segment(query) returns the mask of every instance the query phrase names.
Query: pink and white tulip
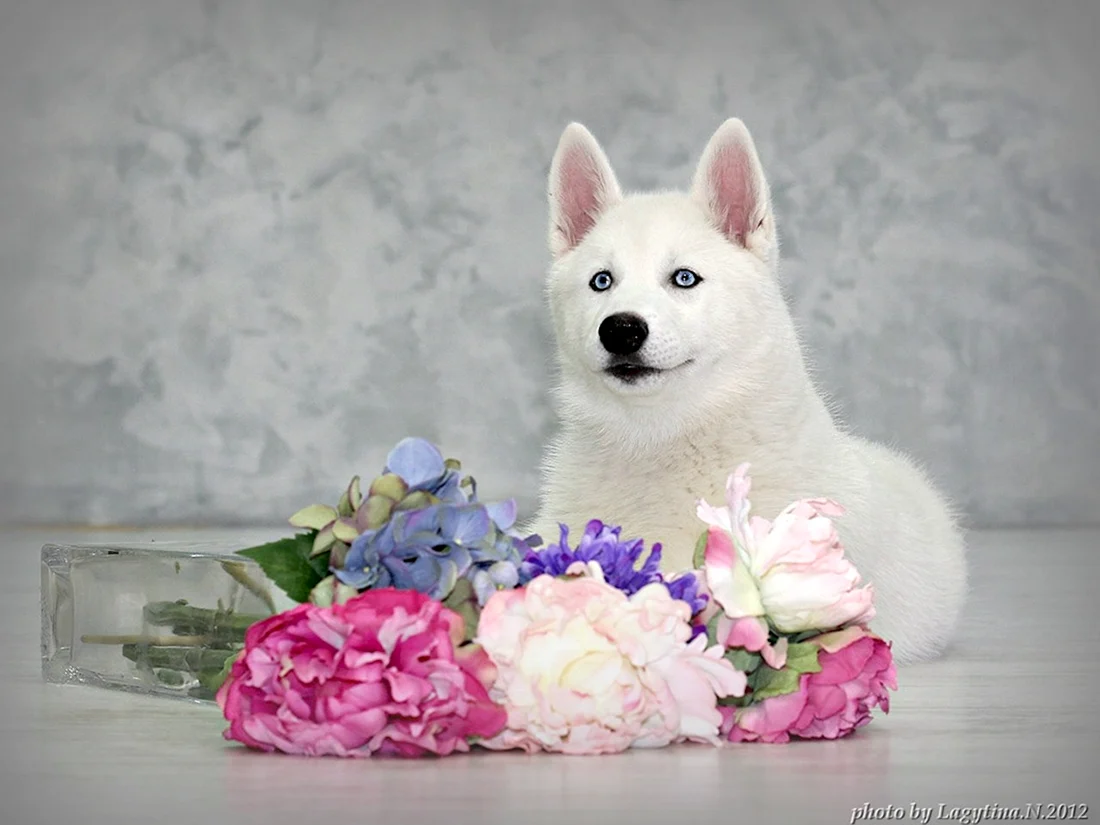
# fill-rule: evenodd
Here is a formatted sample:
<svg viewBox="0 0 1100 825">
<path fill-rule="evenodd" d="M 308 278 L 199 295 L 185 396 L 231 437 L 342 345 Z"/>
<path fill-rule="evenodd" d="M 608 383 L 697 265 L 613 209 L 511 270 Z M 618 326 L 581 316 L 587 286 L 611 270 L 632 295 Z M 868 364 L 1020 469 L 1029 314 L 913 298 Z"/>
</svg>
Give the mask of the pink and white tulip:
<svg viewBox="0 0 1100 825">
<path fill-rule="evenodd" d="M 874 616 L 872 585 L 862 585 L 858 571 L 846 557 L 832 519 L 845 513 L 841 505 L 826 499 L 804 499 L 787 506 L 773 522 L 760 517 L 750 517 L 749 493 L 751 486 L 747 464 L 740 465 L 727 482 L 727 506 L 719 508 L 700 501 L 696 514 L 709 525 L 704 562 L 704 575 L 708 591 L 728 620 L 746 620 L 736 632 L 755 634 L 748 620 L 755 620 L 758 629 L 766 620 L 781 633 L 795 633 L 808 630 L 827 630 L 854 624 L 867 624 Z"/>
</svg>

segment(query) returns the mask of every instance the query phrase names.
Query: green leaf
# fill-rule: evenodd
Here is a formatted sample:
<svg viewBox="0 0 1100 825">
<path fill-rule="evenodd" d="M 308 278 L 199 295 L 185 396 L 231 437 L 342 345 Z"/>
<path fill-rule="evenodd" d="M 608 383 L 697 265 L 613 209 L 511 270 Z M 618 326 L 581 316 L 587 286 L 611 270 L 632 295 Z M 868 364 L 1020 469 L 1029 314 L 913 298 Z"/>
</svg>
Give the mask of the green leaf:
<svg viewBox="0 0 1100 825">
<path fill-rule="evenodd" d="M 707 622 L 706 627 L 708 643 L 708 647 L 720 644 L 717 635 L 717 630 L 718 624 L 723 614 L 719 613 L 715 615 Z"/>
<path fill-rule="evenodd" d="M 818 630 L 806 630 L 789 637 L 791 645 L 806 641 L 822 634 L 822 632 Z"/>
<path fill-rule="evenodd" d="M 443 604 L 452 609 L 463 602 L 472 600 L 476 600 L 476 594 L 470 581 L 466 578 L 459 578 L 455 582 L 450 591 L 443 600 Z"/>
<path fill-rule="evenodd" d="M 197 675 L 198 680 L 202 686 L 215 695 L 222 685 L 228 677 L 233 665 L 243 652 L 243 650 L 227 657 L 221 669 L 219 670 L 210 669 L 200 671 Z"/>
<path fill-rule="evenodd" d="M 750 704 L 752 700 L 752 694 L 747 694 L 740 696 L 728 696 L 719 698 L 717 704 L 721 706 L 732 707 L 744 707 Z"/>
<path fill-rule="evenodd" d="M 800 683 L 800 674 L 787 668 L 777 671 L 764 663 L 754 672 L 752 697 L 756 701 L 792 693 L 798 690 Z"/>
<path fill-rule="evenodd" d="M 319 556 L 308 556 L 307 560 L 313 573 L 314 583 L 320 580 L 330 573 L 330 554 L 324 554 Z"/>
<path fill-rule="evenodd" d="M 750 652 L 742 648 L 730 648 L 726 653 L 724 657 L 737 669 L 747 674 L 754 672 L 760 665 L 763 657 L 759 654 Z"/>
<path fill-rule="evenodd" d="M 463 618 L 465 625 L 465 634 L 464 641 L 472 641 L 476 639 L 479 625 L 480 612 L 475 603 L 466 602 L 454 610 Z"/>
<path fill-rule="evenodd" d="M 708 532 L 703 532 L 700 536 L 696 543 L 693 558 L 693 568 L 698 570 L 704 568 L 705 554 L 707 544 Z"/>
<path fill-rule="evenodd" d="M 444 606 L 459 614 L 463 618 L 465 625 L 465 634 L 464 641 L 471 641 L 476 638 L 480 614 L 475 592 L 469 580 L 461 577 L 456 583 L 450 594 L 443 602 Z"/>
<path fill-rule="evenodd" d="M 293 537 L 238 551 L 238 555 L 254 560 L 270 580 L 296 602 L 301 603 L 308 601 L 310 592 L 328 572 L 328 554 L 311 557 L 316 531 L 310 531 Z"/>
<path fill-rule="evenodd" d="M 820 672 L 821 668 L 818 657 L 819 647 L 811 643 L 793 643 L 788 646 L 786 662 L 786 667 L 798 673 L 813 673 Z"/>
</svg>

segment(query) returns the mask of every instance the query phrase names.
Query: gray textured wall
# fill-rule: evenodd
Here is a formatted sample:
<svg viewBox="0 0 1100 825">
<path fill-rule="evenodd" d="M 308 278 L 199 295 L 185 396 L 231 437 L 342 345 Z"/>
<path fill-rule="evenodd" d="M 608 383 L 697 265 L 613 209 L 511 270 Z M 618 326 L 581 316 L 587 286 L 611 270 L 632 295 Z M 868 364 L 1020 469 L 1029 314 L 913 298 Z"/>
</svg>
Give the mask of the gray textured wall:
<svg viewBox="0 0 1100 825">
<path fill-rule="evenodd" d="M 485 492 L 533 503 L 539 447 L 554 426 L 546 395 L 548 340 L 539 300 L 545 253 L 544 178 L 560 131 L 569 119 L 583 120 L 604 143 L 627 187 L 685 186 L 707 136 L 729 114 L 747 120 L 772 179 L 784 242 L 785 278 L 821 377 L 857 431 L 901 445 L 919 456 L 978 524 L 1095 522 L 1100 508 L 1100 245 L 1099 241 L 1100 3 L 976 1 L 954 3 L 769 2 L 248 2 L 4 0 L 0 18 L 1 518 L 45 522 L 272 521 L 315 499 L 330 499 L 353 472 L 375 472 L 389 444 L 408 432 L 439 440 L 480 476 Z"/>
</svg>

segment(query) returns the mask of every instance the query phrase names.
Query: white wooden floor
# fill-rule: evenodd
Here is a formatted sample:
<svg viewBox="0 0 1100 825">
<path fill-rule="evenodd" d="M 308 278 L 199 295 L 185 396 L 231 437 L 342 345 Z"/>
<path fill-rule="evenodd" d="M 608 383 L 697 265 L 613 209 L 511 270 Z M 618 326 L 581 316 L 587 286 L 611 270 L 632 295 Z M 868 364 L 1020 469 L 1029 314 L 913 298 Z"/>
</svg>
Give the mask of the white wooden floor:
<svg viewBox="0 0 1100 825">
<path fill-rule="evenodd" d="M 11 825 L 76 822 L 259 823 L 266 825 L 307 822 L 404 823 L 666 822 L 685 825 L 698 816 L 717 823 L 844 823 L 876 820 L 874 806 L 905 808 L 893 821 L 921 821 L 910 806 L 932 809 L 926 822 L 948 822 L 954 806 L 989 806 L 984 821 L 1005 821 L 1009 805 L 1042 805 L 1053 821 L 1070 821 L 1048 806 L 1086 804 L 1088 820 L 1100 819 L 1100 624 L 1096 595 L 1100 572 L 1100 530 L 978 533 L 972 536 L 973 588 L 965 629 L 952 652 L 940 661 L 901 669 L 893 711 L 847 741 L 779 746 L 739 745 L 720 750 L 691 746 L 597 758 L 482 754 L 427 761 L 314 760 L 251 753 L 221 740 L 222 720 L 216 708 L 79 687 L 45 685 L 40 678 L 38 549 L 50 540 L 241 538 L 242 546 L 275 536 L 272 532 L 214 533 L 151 531 L 124 534 L 29 531 L 0 533 L 0 652 L 0 824 Z"/>
</svg>

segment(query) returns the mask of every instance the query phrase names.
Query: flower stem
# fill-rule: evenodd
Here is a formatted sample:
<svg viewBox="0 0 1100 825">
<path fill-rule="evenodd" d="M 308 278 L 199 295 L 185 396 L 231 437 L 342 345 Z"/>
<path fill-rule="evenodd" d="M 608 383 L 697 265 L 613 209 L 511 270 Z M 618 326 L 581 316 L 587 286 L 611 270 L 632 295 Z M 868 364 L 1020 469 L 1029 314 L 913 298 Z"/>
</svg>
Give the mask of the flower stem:
<svg viewBox="0 0 1100 825">
<path fill-rule="evenodd" d="M 145 621 L 150 625 L 158 627 L 171 627 L 174 634 L 186 636 L 208 636 L 211 643 L 222 642 L 243 642 L 247 627 L 267 617 L 255 615 L 235 613 L 223 610 L 195 607 L 184 602 L 171 602 L 163 601 L 148 603 L 143 610 Z"/>
<path fill-rule="evenodd" d="M 221 565 L 225 572 L 264 603 L 272 613 L 276 613 L 276 606 L 272 595 L 264 585 L 250 576 L 244 563 L 235 561 L 223 561 Z"/>
<path fill-rule="evenodd" d="M 206 636 L 192 635 L 188 636 L 174 635 L 163 635 L 133 634 L 110 635 L 86 634 L 81 636 L 80 641 L 85 644 L 120 645 L 175 646 L 201 646 L 207 644 L 211 639 Z"/>
<path fill-rule="evenodd" d="M 178 671 L 185 671 L 196 675 L 203 671 L 220 671 L 227 659 L 236 654 L 237 650 L 226 648 L 210 648 L 190 646 L 162 646 L 142 644 L 123 644 L 122 649 L 123 656 L 132 661 L 155 668 L 165 668 Z"/>
</svg>

